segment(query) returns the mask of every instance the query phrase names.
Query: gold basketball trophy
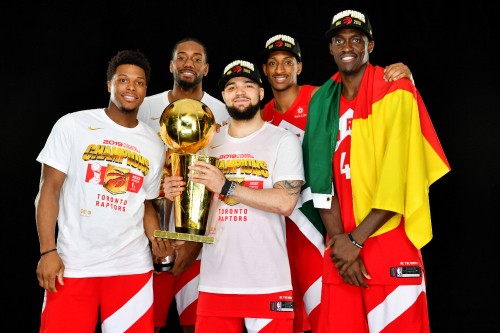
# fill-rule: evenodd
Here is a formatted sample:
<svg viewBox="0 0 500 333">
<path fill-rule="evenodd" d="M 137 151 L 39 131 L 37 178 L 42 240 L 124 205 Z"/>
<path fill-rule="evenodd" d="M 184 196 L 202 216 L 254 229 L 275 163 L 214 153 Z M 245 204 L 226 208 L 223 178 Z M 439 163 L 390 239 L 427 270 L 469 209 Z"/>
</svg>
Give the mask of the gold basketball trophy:
<svg viewBox="0 0 500 333">
<path fill-rule="evenodd" d="M 207 189 L 205 185 L 193 182 L 186 176 L 191 171 L 187 168 L 199 160 L 216 166 L 218 161 L 215 157 L 197 154 L 201 150 L 207 146 L 215 133 L 216 127 L 215 119 L 209 107 L 202 102 L 192 99 L 180 99 L 168 105 L 163 112 L 160 118 L 160 135 L 165 144 L 170 148 L 169 157 L 171 168 L 171 175 L 181 176 L 186 183 L 185 189 L 174 201 L 175 232 L 166 229 L 153 232 L 155 237 L 207 243 L 214 243 L 214 236 L 205 236 L 212 192 Z"/>
</svg>

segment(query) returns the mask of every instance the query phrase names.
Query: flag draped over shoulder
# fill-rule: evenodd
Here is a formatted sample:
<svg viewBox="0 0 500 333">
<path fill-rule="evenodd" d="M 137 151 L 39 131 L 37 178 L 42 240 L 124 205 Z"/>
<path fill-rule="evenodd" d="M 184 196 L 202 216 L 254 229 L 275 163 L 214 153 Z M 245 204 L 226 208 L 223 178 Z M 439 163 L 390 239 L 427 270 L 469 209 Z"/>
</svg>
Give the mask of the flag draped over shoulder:
<svg viewBox="0 0 500 333">
<path fill-rule="evenodd" d="M 404 79 L 391 82 L 383 81 L 383 68 L 368 64 L 357 95 L 352 126 L 350 169 L 355 219 L 358 225 L 372 209 L 383 209 L 398 213 L 381 227 L 374 235 L 386 232 L 396 227 L 400 222 L 404 220 L 406 233 L 414 245 L 419 249 L 429 242 L 432 236 L 428 191 L 430 185 L 451 170 L 441 146 L 425 106 L 417 90 L 409 81 Z M 308 121 L 303 144 L 306 179 L 314 196 L 328 193 L 326 186 L 332 182 L 331 166 L 334 147 L 338 130 L 338 123 L 332 125 L 331 118 L 338 118 L 340 76 L 337 72 L 314 96 L 309 107 Z M 324 86 L 326 91 L 318 95 Z M 314 126 L 320 126 L 319 132 Z M 318 134 L 324 135 L 318 139 Z"/>
<path fill-rule="evenodd" d="M 306 183 L 303 187 L 305 192 L 311 192 L 310 199 L 314 201 L 314 206 L 318 208 L 330 208 L 333 189 L 332 161 L 337 139 L 338 126 L 339 122 L 339 106 L 341 87 L 341 83 L 333 78 L 331 78 L 319 88 L 312 98 L 309 104 L 309 109 L 307 122 L 302 145 L 303 149 L 304 168 L 306 179 Z"/>
</svg>

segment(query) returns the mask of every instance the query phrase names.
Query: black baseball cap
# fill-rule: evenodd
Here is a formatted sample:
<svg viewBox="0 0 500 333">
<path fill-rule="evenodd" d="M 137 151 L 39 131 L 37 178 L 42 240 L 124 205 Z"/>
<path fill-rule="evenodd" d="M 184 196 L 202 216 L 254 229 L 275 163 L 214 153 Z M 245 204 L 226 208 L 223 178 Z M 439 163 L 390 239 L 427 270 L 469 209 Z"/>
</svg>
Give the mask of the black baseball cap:
<svg viewBox="0 0 500 333">
<path fill-rule="evenodd" d="M 337 31 L 348 28 L 357 29 L 363 32 L 367 36 L 370 41 L 373 40 L 373 36 L 372 29 L 370 22 L 367 15 L 361 12 L 353 10 L 343 10 L 333 16 L 331 23 L 330 29 L 325 33 L 326 38 L 330 40 Z"/>
<path fill-rule="evenodd" d="M 231 78 L 236 77 L 246 77 L 254 81 L 262 87 L 263 87 L 261 76 L 256 66 L 251 62 L 243 60 L 235 60 L 227 65 L 223 71 L 222 76 L 218 82 L 218 85 L 221 90 L 224 90 L 226 84 Z"/>
<path fill-rule="evenodd" d="M 301 62 L 301 52 L 300 47 L 298 43 L 294 38 L 287 35 L 282 34 L 278 34 L 268 39 L 265 45 L 265 49 L 260 53 L 260 59 L 262 63 L 266 63 L 270 53 L 277 51 L 284 51 L 289 52 L 295 56 L 298 62 Z"/>
</svg>

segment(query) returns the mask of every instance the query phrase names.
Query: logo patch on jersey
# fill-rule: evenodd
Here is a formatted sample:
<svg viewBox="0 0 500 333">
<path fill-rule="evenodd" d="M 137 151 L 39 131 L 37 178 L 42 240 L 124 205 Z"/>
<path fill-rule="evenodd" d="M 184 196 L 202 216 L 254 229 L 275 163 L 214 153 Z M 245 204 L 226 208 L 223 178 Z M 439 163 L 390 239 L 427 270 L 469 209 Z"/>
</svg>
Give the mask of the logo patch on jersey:
<svg viewBox="0 0 500 333">
<path fill-rule="evenodd" d="M 223 145 L 224 144 L 220 144 L 218 145 L 214 145 L 216 146 L 210 145 L 209 147 L 210 149 L 214 149 L 219 147 Z"/>
<path fill-rule="evenodd" d="M 391 267 L 390 270 L 390 275 L 391 277 L 402 278 L 416 278 L 421 277 L 421 268 L 418 266 L 400 266 L 396 267 Z"/>
<path fill-rule="evenodd" d="M 89 126 L 88 125 L 88 130 L 92 130 L 90 131 L 95 130 L 100 130 L 104 128 L 96 128 Z"/>
<path fill-rule="evenodd" d="M 271 301 L 270 304 L 270 309 L 271 311 L 282 312 L 293 312 L 294 308 L 294 303 L 291 301 Z"/>
</svg>

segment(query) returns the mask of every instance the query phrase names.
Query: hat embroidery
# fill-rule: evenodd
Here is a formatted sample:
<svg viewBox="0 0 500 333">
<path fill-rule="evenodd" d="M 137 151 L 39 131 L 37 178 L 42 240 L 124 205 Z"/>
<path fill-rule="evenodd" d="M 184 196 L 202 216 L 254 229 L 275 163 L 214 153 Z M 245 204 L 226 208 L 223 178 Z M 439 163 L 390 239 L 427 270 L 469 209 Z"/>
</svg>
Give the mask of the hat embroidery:
<svg viewBox="0 0 500 333">
<path fill-rule="evenodd" d="M 332 22 L 333 23 L 341 18 L 350 16 L 350 17 L 359 19 L 360 20 L 364 23 L 366 23 L 365 16 L 365 15 L 357 11 L 351 10 L 346 10 L 337 14 L 333 17 Z"/>
<path fill-rule="evenodd" d="M 343 19 L 343 24 L 349 25 L 352 24 L 353 20 L 351 17 L 346 17 L 344 18 Z"/>
<path fill-rule="evenodd" d="M 274 45 L 276 47 L 283 47 L 284 44 L 283 41 L 279 40 L 275 42 Z"/>
<path fill-rule="evenodd" d="M 236 60 L 227 65 L 223 71 L 227 73 L 233 66 L 239 66 L 248 68 L 251 71 L 255 71 L 254 66 L 253 64 L 247 61 L 240 60 Z M 240 67 L 240 71 L 242 70 Z"/>
<path fill-rule="evenodd" d="M 266 43 L 266 48 L 268 48 L 272 45 L 277 46 L 275 47 L 280 47 L 284 45 L 284 42 L 287 42 L 292 45 L 295 46 L 295 42 L 294 38 L 291 37 L 286 35 L 280 34 L 278 34 L 268 39 L 268 40 Z M 276 43 L 278 42 L 282 42 L 280 44 Z"/>
</svg>

